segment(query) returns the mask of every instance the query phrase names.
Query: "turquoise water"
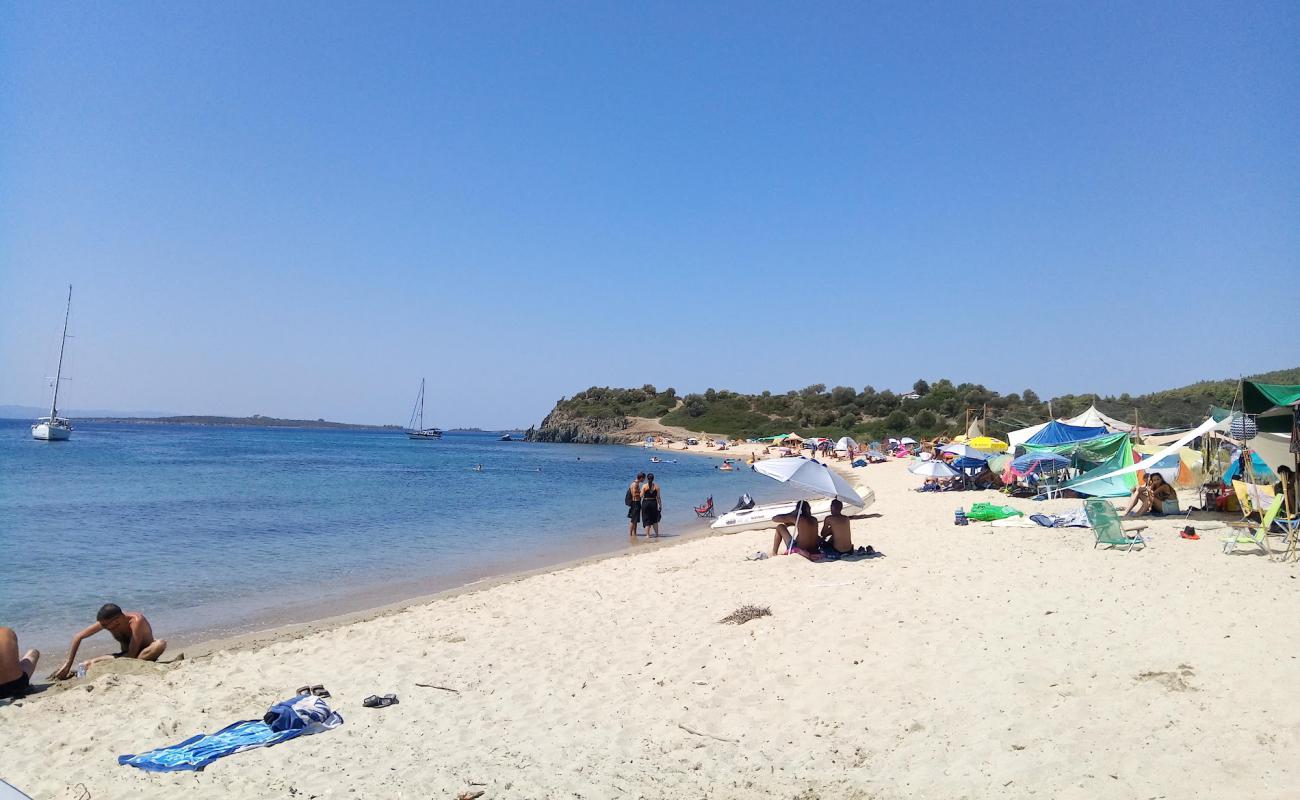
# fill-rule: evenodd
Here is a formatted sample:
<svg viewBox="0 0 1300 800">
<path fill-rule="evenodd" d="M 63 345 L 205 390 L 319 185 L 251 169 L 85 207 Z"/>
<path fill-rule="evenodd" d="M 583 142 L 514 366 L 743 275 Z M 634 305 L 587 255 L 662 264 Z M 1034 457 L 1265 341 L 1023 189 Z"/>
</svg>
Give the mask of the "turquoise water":
<svg viewBox="0 0 1300 800">
<path fill-rule="evenodd" d="M 763 501 L 788 496 L 782 486 L 747 470 L 719 472 L 713 459 L 687 455 L 674 464 L 649 464 L 650 452 L 628 447 L 499 442 L 493 435 L 449 434 L 439 442 L 418 442 L 390 432 L 80 424 L 69 443 L 32 441 L 28 421 L 0 420 L 0 624 L 17 629 L 22 644 L 58 652 L 106 600 L 148 613 L 158 635 L 179 640 L 207 638 L 393 602 L 500 574 L 628 548 L 623 490 L 637 470 L 655 471 L 665 494 L 665 535 L 699 528 L 691 507 L 711 494 L 724 510 L 744 491 Z"/>
</svg>

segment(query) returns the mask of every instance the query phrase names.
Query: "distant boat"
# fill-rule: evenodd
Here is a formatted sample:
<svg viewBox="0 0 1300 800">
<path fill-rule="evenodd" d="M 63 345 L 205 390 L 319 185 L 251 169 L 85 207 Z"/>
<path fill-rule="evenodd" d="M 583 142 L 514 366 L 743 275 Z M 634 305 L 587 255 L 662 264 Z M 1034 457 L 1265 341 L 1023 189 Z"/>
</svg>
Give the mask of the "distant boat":
<svg viewBox="0 0 1300 800">
<path fill-rule="evenodd" d="M 499 437 L 499 441 L 512 441 L 511 433 L 504 433 Z"/>
<path fill-rule="evenodd" d="M 61 375 L 62 365 L 66 343 L 72 288 L 69 284 L 69 289 L 57 371 L 54 382 L 53 396 L 50 414 L 45 417 L 40 417 L 31 427 L 32 435 L 34 439 L 46 441 L 62 441 L 70 439 L 72 427 L 68 419 L 58 417 L 57 404 L 59 387 L 61 382 Z"/>
<path fill-rule="evenodd" d="M 443 432 L 436 427 L 430 428 L 424 428 L 424 414 L 425 380 L 422 379 L 418 396 L 406 433 L 409 439 L 422 440 L 436 440 L 442 438 Z"/>
</svg>

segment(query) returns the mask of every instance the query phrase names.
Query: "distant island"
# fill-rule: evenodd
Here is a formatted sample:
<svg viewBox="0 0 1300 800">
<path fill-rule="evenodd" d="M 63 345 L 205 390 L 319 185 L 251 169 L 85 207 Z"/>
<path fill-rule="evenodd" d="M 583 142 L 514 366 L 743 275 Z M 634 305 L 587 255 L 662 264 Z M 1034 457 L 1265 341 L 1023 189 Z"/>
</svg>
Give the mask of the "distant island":
<svg viewBox="0 0 1300 800">
<path fill-rule="evenodd" d="M 170 425 L 191 425 L 221 427 L 250 427 L 373 430 L 386 430 L 401 431 L 403 426 L 395 425 L 374 425 L 334 422 L 322 419 L 310 420 L 276 418 L 257 415 L 242 417 L 188 415 L 184 416 L 149 417 L 96 417 L 76 418 L 77 422 L 121 424 Z"/>
</svg>

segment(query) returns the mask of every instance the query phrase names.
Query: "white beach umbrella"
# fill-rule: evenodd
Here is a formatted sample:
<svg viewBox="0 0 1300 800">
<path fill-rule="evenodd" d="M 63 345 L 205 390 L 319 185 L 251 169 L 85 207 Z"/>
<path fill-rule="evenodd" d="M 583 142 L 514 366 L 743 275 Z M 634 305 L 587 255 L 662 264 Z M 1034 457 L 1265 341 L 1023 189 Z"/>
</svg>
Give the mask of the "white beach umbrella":
<svg viewBox="0 0 1300 800">
<path fill-rule="evenodd" d="M 910 437 L 903 437 L 900 441 L 900 443 L 905 444 L 917 444 L 916 440 L 915 440 Z"/>
<path fill-rule="evenodd" d="M 952 454 L 962 458 L 967 458 L 975 460 L 982 460 L 986 461 L 993 457 L 993 454 L 987 453 L 976 449 L 964 444 L 953 443 L 940 448 L 940 452 Z"/>
<path fill-rule="evenodd" d="M 756 461 L 753 467 L 755 471 L 784 483 L 788 483 L 810 493 L 838 498 L 846 504 L 862 507 L 865 501 L 847 482 L 840 474 L 819 461 L 801 456 Z"/>
<path fill-rule="evenodd" d="M 911 473 L 921 476 L 933 478 L 949 478 L 956 477 L 959 473 L 941 460 L 933 459 L 931 460 L 921 461 L 908 468 Z"/>
</svg>

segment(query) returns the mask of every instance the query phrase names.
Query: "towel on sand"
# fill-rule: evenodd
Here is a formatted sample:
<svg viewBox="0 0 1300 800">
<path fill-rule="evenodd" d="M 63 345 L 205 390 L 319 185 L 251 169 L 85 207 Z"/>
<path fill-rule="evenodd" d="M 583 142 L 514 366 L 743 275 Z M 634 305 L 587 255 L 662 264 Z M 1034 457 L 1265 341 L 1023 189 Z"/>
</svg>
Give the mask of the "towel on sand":
<svg viewBox="0 0 1300 800">
<path fill-rule="evenodd" d="M 329 709 L 323 699 L 308 694 L 271 705 L 263 720 L 238 721 L 212 734 L 199 734 L 177 744 L 153 750 L 137 755 L 131 754 L 118 756 L 118 763 L 153 772 L 200 770 L 219 758 L 246 750 L 274 745 L 301 736 L 332 729 L 343 723 L 342 717 Z"/>
</svg>

